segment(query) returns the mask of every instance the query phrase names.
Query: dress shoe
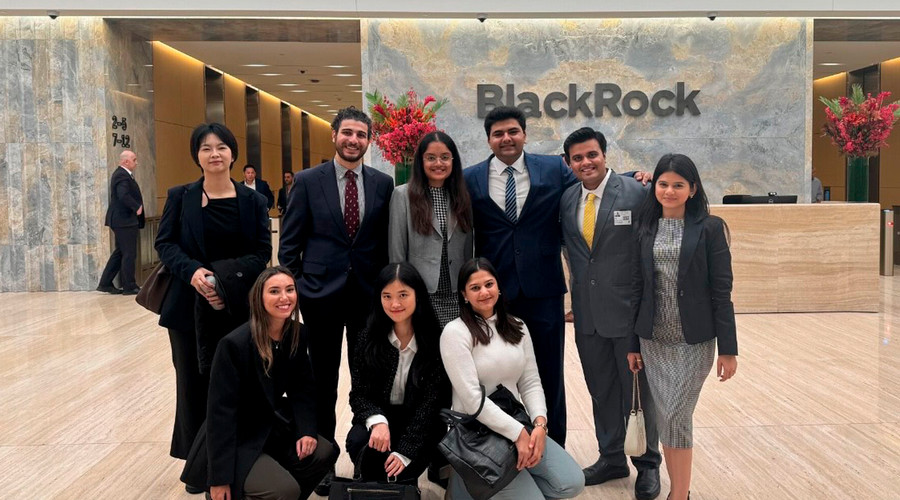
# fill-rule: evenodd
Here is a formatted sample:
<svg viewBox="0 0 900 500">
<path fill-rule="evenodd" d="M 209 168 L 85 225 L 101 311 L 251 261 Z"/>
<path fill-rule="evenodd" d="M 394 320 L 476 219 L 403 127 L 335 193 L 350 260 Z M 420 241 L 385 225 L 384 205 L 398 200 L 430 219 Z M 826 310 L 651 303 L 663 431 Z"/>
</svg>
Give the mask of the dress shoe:
<svg viewBox="0 0 900 500">
<path fill-rule="evenodd" d="M 196 494 L 200 494 L 205 492 L 206 490 L 203 488 L 198 487 L 190 485 L 191 484 L 185 484 L 185 488 L 186 492 L 193 495 Z"/>
<path fill-rule="evenodd" d="M 124 295 L 136 295 L 139 293 L 140 289 L 139 287 L 133 287 L 135 288 L 123 289 L 121 293 Z"/>
<path fill-rule="evenodd" d="M 638 470 L 637 478 L 635 482 L 635 495 L 638 500 L 653 500 L 660 494 L 660 488 L 659 469 L 657 468 Z"/>
<path fill-rule="evenodd" d="M 98 291 L 107 293 L 112 294 L 122 294 L 123 290 L 116 287 L 112 285 L 100 285 L 95 289 Z"/>
<path fill-rule="evenodd" d="M 630 471 L 627 465 L 617 466 L 610 465 L 601 457 L 596 463 L 584 469 L 585 481 L 585 486 L 597 485 L 613 479 L 629 477 Z"/>
<path fill-rule="evenodd" d="M 314 489 L 315 494 L 326 498 L 329 496 L 331 484 L 335 476 L 335 470 L 332 468 L 324 477 L 320 482 Z"/>
</svg>

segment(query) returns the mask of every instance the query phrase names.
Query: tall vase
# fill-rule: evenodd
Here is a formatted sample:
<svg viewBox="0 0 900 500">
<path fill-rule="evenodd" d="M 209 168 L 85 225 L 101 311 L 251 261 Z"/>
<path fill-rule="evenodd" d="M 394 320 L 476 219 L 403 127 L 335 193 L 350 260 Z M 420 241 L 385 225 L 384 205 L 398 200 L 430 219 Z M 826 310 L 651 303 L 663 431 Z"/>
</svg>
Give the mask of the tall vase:
<svg viewBox="0 0 900 500">
<path fill-rule="evenodd" d="M 868 194 L 869 181 L 868 176 L 869 164 L 867 157 L 850 157 L 848 161 L 847 170 L 847 202 L 868 202 L 869 199 Z"/>
<path fill-rule="evenodd" d="M 395 186 L 399 186 L 408 182 L 412 165 L 412 161 L 405 161 L 394 164 L 395 169 L 394 174 Z"/>
</svg>

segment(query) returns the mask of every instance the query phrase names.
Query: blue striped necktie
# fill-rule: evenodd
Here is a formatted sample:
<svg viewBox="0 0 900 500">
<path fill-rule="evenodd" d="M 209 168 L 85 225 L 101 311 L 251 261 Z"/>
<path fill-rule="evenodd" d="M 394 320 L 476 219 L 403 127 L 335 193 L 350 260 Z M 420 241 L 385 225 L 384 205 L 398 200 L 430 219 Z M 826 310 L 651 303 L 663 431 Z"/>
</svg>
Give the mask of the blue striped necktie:
<svg viewBox="0 0 900 500">
<path fill-rule="evenodd" d="M 511 222 L 516 223 L 517 221 L 516 185 L 514 177 L 514 167 L 509 166 L 503 171 L 508 175 L 505 192 L 505 214 Z"/>
</svg>

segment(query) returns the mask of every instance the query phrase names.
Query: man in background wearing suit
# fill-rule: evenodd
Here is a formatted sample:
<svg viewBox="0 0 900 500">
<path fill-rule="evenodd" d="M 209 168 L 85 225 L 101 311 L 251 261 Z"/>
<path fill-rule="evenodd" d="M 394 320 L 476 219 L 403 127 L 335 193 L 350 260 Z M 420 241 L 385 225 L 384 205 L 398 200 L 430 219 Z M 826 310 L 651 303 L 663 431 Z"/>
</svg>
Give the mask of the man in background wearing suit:
<svg viewBox="0 0 900 500">
<path fill-rule="evenodd" d="M 352 357 L 358 332 L 364 327 L 375 294 L 372 284 L 380 271 L 388 263 L 387 250 L 389 207 L 394 182 L 389 176 L 361 163 L 371 138 L 371 119 L 353 106 L 339 111 L 332 123 L 332 138 L 336 152 L 334 159 L 297 174 L 289 197 L 280 239 L 279 261 L 294 273 L 304 322 L 309 330 L 309 354 L 316 382 L 316 404 L 318 433 L 334 443 L 336 419 L 335 411 L 343 332 L 346 325 L 348 352 Z M 332 472 L 317 489 L 318 494 L 327 496 Z"/>
<path fill-rule="evenodd" d="M 267 209 L 271 209 L 274 204 L 274 196 L 267 182 L 261 179 L 257 179 L 257 174 L 256 167 L 251 164 L 244 165 L 243 173 L 244 179 L 243 184 L 248 187 L 255 190 L 261 194 L 264 195 L 267 201 Z"/>
<path fill-rule="evenodd" d="M 565 159 L 580 182 L 566 189 L 560 203 L 560 219 L 569 262 L 576 343 L 588 389 L 592 399 L 595 430 L 601 456 L 596 463 L 585 469 L 585 485 L 592 485 L 629 476 L 629 470 L 624 452 L 625 422 L 631 408 L 633 374 L 629 369 L 627 358 L 634 329 L 635 310 L 631 301 L 631 286 L 640 253 L 632 233 L 633 220 L 648 192 L 640 182 L 614 173 L 605 166 L 607 143 L 603 134 L 585 126 L 572 133 L 564 142 Z M 655 409 L 643 370 L 639 374 L 640 392 L 647 433 L 647 452 L 631 460 L 639 472 L 635 484 L 635 495 L 640 500 L 652 500 L 660 494 L 659 469 L 661 458 L 658 448 L 658 434 L 655 423 Z"/>
<path fill-rule="evenodd" d="M 283 174 L 283 186 L 278 190 L 277 205 L 279 214 L 283 216 L 286 210 L 287 204 L 287 197 L 289 194 L 292 186 L 294 174 L 290 171 L 285 171 Z"/>
<path fill-rule="evenodd" d="M 131 150 L 125 150 L 120 154 L 119 167 L 115 169 L 110 179 L 108 207 L 104 224 L 112 229 L 115 240 L 115 249 L 111 254 L 100 279 L 97 291 L 113 294 L 136 295 L 139 290 L 135 280 L 135 264 L 139 229 L 143 227 L 145 220 L 140 189 L 133 177 L 133 172 L 137 165 L 137 157 Z M 117 273 L 122 289 L 114 287 L 113 281 Z"/>
</svg>

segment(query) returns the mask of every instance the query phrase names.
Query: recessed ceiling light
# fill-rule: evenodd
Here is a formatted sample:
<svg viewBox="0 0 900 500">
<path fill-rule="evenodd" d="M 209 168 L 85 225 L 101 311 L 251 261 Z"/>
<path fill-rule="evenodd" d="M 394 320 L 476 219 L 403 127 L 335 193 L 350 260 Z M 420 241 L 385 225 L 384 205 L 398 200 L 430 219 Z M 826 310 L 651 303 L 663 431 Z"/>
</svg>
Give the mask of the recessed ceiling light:
<svg viewBox="0 0 900 500">
<path fill-rule="evenodd" d="M 842 63 L 830 62 L 827 62 L 823 63 L 819 63 L 819 65 L 824 66 L 840 66 L 844 65 Z"/>
<path fill-rule="evenodd" d="M 338 74 L 334 74 L 331 76 L 340 77 L 352 77 L 357 76 L 356 74 L 344 73 L 340 73 Z"/>
<path fill-rule="evenodd" d="M 147 90 L 148 93 L 154 93 L 154 90 L 152 89 Z"/>
<path fill-rule="evenodd" d="M 330 107 L 330 105 L 326 104 L 319 104 L 316 106 L 323 107 Z"/>
<path fill-rule="evenodd" d="M 127 86 L 132 87 L 140 86 L 140 84 L 138 83 L 128 83 Z"/>
<path fill-rule="evenodd" d="M 317 103 L 321 103 L 324 101 L 320 100 L 311 100 L 308 102 Z"/>
<path fill-rule="evenodd" d="M 259 75 L 262 76 L 271 77 L 278 76 L 283 76 L 283 74 L 277 73 L 263 73 Z"/>
<path fill-rule="evenodd" d="M 325 67 L 330 68 L 339 69 L 343 68 L 347 68 L 350 66 L 344 65 L 328 65 Z"/>
<path fill-rule="evenodd" d="M 251 64 L 245 64 L 242 66 L 247 67 L 267 67 L 270 65 L 266 64 L 253 63 Z"/>
<path fill-rule="evenodd" d="M 280 83 L 276 85 L 278 86 L 287 87 L 295 87 L 299 85 L 300 84 L 294 83 Z"/>
<path fill-rule="evenodd" d="M 352 92 L 358 93 L 362 93 L 364 91 L 360 90 L 353 90 Z"/>
<path fill-rule="evenodd" d="M 327 112 L 332 113 L 336 113 L 337 111 L 338 110 L 331 109 L 329 110 L 327 110 Z"/>
<path fill-rule="evenodd" d="M 346 86 L 351 87 L 361 87 L 361 84 L 349 84 Z"/>
<path fill-rule="evenodd" d="M 153 67 L 153 64 L 145 64 L 144 67 Z"/>
<path fill-rule="evenodd" d="M 309 91 L 302 89 L 295 89 L 290 91 L 290 92 L 297 93 L 305 93 Z"/>
</svg>

